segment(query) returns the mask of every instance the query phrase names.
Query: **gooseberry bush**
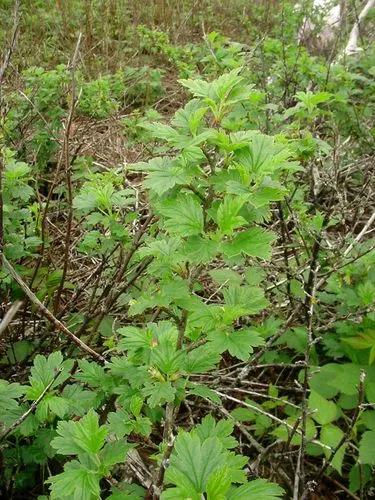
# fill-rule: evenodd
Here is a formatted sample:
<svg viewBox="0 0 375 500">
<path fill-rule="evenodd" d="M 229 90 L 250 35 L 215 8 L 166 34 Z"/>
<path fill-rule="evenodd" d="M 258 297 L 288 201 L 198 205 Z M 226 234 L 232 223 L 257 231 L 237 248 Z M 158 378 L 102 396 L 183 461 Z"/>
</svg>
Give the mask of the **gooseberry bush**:
<svg viewBox="0 0 375 500">
<path fill-rule="evenodd" d="M 252 130 L 226 131 L 224 120 L 249 98 L 252 89 L 236 69 L 213 81 L 185 80 L 181 82 L 195 97 L 174 115 L 171 125 L 152 123 L 144 125 L 153 138 L 163 143 L 163 155 L 128 167 L 129 172 L 144 172 L 144 195 L 149 200 L 148 215 L 134 212 L 134 190 L 121 188 L 123 173 L 94 173 L 83 184 L 74 201 L 75 212 L 86 230 L 79 247 L 84 254 L 118 258 L 118 246 L 129 252 L 124 259 L 132 262 L 133 273 L 142 268 L 132 287 L 124 285 L 131 280 L 120 268 L 114 274 L 111 288 L 104 297 L 100 314 L 102 320 L 115 300 L 120 299 L 129 317 L 122 325 L 116 325 L 108 341 L 106 363 L 82 359 L 73 369 L 73 360 L 57 351 L 47 357 L 36 355 L 27 385 L 2 381 L 2 423 L 8 426 L 44 394 L 34 413 L 27 416 L 8 438 L 17 440 L 24 461 L 36 465 L 53 458 L 64 465 L 64 471 L 48 478 L 52 498 L 100 498 L 101 480 L 110 478 L 135 447 L 134 437 L 149 439 L 161 418 L 164 422 L 163 440 L 155 443 L 154 473 L 150 480 L 150 492 L 162 498 L 260 498 L 276 498 L 283 494 L 281 487 L 260 479 L 249 481 L 245 469 L 247 458 L 230 451 L 237 446 L 231 419 L 217 420 L 208 415 L 188 432 L 175 429 L 181 406 L 191 397 L 220 403 L 220 396 L 200 381 L 201 375 L 216 369 L 226 355 L 246 362 L 255 348 L 264 345 L 265 339 L 255 328 L 252 318 L 269 306 L 262 287 L 258 261 L 271 258 L 271 248 L 276 236 L 262 224 L 269 216 L 270 202 L 283 199 L 294 172 L 299 168 L 287 146 L 276 139 Z M 219 285 L 209 297 L 203 287 L 206 280 Z M 112 486 L 112 498 L 120 498 L 122 487 Z M 143 499 L 144 490 L 135 488 L 130 494 Z M 141 228 L 132 238 L 132 225 L 138 222 Z M 6 460 L 10 462 L 16 458 L 8 447 Z M 6 172 L 7 180 L 13 165 L 9 162 Z M 18 187 L 6 182 L 13 191 Z M 19 176 L 28 174 L 27 167 Z M 19 253 L 8 255 L 18 259 Z"/>
<path fill-rule="evenodd" d="M 349 263 L 339 264 L 328 242 L 340 220 L 317 210 L 318 186 L 308 186 L 305 180 L 307 160 L 317 154 L 324 162 L 331 145 L 315 135 L 327 116 L 334 121 L 334 93 L 296 92 L 295 105 L 274 114 L 274 136 L 259 130 L 254 105 L 261 107 L 262 98 L 244 69 L 238 67 L 214 79 L 191 78 L 179 81 L 191 99 L 166 123 L 141 119 L 139 126 L 148 145 L 147 160 L 104 169 L 81 156 L 72 162 L 73 194 L 69 185 L 59 187 L 57 199 L 48 199 L 58 216 L 68 209 L 72 211 L 71 238 L 65 240 L 65 261 L 56 263 L 54 271 L 42 262 L 46 246 L 53 243 L 53 224 L 46 226 L 45 199 L 40 204 L 31 168 L 7 148 L 3 150 L 4 253 L 0 289 L 5 296 L 26 299 L 51 322 L 42 339 L 36 339 L 37 322 L 31 333 L 13 343 L 0 361 L 7 368 L 32 364 L 25 383 L 0 380 L 0 440 L 4 469 L 1 481 L 4 496 L 42 482 L 45 488 L 35 494 L 41 500 L 151 498 L 193 500 L 277 499 L 295 491 L 303 499 L 323 475 L 346 474 L 353 493 L 371 483 L 371 468 L 375 463 L 374 386 L 374 316 L 369 307 L 374 303 L 374 249 L 367 240 Z M 283 455 L 308 457 L 314 464 L 312 480 L 297 490 L 284 470 Z M 295 385 L 286 387 L 252 376 L 255 369 L 265 370 L 291 368 Z M 73 253 L 79 263 L 91 262 L 96 265 L 75 287 L 63 271 Z M 104 85 L 86 86 L 80 109 L 90 109 Z M 278 475 L 261 465 L 277 447 Z M 29 286 L 28 258 L 38 262 Z M 281 249 L 283 272 L 272 277 Z M 313 328 L 312 320 L 321 313 L 326 325 Z M 350 256 L 355 244 L 347 241 L 345 255 Z M 49 355 L 34 354 L 48 343 Z M 293 308 L 290 318 L 282 316 L 285 306 Z M 247 448 L 256 453 L 250 462 Z"/>
</svg>

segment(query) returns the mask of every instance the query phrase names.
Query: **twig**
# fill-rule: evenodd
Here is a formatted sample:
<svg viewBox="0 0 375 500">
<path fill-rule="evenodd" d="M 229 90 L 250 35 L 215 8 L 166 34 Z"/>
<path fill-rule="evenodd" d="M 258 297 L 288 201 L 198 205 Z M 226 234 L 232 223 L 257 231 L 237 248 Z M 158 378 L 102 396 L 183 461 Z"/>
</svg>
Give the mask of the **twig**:
<svg viewBox="0 0 375 500">
<path fill-rule="evenodd" d="M 71 174 L 70 156 L 69 145 L 70 135 L 74 114 L 78 101 L 79 96 L 76 93 L 76 83 L 75 72 L 76 64 L 82 37 L 82 33 L 79 34 L 74 53 L 70 66 L 71 74 L 71 104 L 65 130 L 63 145 L 63 152 L 65 163 L 65 168 L 68 208 L 68 212 L 66 234 L 64 245 L 64 260 L 62 273 L 59 285 L 56 294 L 54 304 L 54 310 L 55 314 L 58 312 L 60 299 L 63 289 L 68 269 L 71 238 L 71 232 L 73 217 L 73 194 Z"/>
<path fill-rule="evenodd" d="M 301 430 L 301 442 L 299 450 L 295 475 L 293 496 L 293 500 L 300 500 L 299 492 L 305 488 L 304 459 L 306 444 L 306 431 L 308 410 L 307 405 L 307 399 L 309 372 L 310 356 L 314 342 L 313 333 L 313 316 L 314 312 L 315 298 L 317 287 L 316 279 L 319 268 L 318 258 L 320 245 L 320 241 L 317 240 L 313 250 L 313 258 L 311 266 L 311 270 L 305 290 L 306 294 L 307 318 L 308 341 L 305 353 L 304 382 L 303 383 L 302 409 Z"/>
<path fill-rule="evenodd" d="M 216 390 L 213 390 L 216 394 L 223 398 L 236 403 L 250 409 L 267 417 L 290 430 L 293 430 L 293 426 L 287 422 L 282 420 L 274 415 L 266 411 L 260 407 L 247 403 L 246 402 Z M 311 443 L 317 444 L 326 449 L 331 450 L 329 446 L 324 444 L 318 440 L 312 438 Z M 302 431 L 299 429 L 297 429 L 297 433 L 301 436 Z"/>
<path fill-rule="evenodd" d="M 258 397 L 280 402 L 284 405 L 290 406 L 296 409 L 299 409 L 299 406 L 295 405 L 295 404 L 288 401 L 288 400 L 277 397 L 274 397 L 268 394 L 265 394 L 254 391 L 249 390 L 236 387 L 219 387 L 220 392 L 221 391 L 233 391 Z"/>
<path fill-rule="evenodd" d="M 56 371 L 56 372 L 53 378 L 45 388 L 38 398 L 33 402 L 28 410 L 22 415 L 12 424 L 10 426 L 0 437 L 0 443 L 11 433 L 19 426 L 20 426 L 25 419 L 32 413 L 34 412 L 38 405 L 42 400 L 58 377 L 62 371 L 62 367 Z"/>
<path fill-rule="evenodd" d="M 22 304 L 22 301 L 15 301 L 17 302 L 13 303 L 3 318 L 0 323 L 0 335 L 5 331 L 12 320 L 17 313 Z"/>
<path fill-rule="evenodd" d="M 96 304 L 95 309 L 99 307 L 99 311 L 93 316 L 96 317 L 96 321 L 92 329 L 91 337 L 95 334 L 103 318 L 110 310 L 116 302 L 119 297 L 126 289 L 130 287 L 134 280 L 127 281 L 126 284 L 118 289 L 115 285 L 117 283 L 121 283 L 122 279 L 126 272 L 134 254 L 141 244 L 142 242 L 142 238 L 154 218 L 154 214 L 149 214 L 145 221 L 135 235 L 131 246 L 126 254 L 123 262 L 119 269 L 116 272 L 110 283 L 105 286 Z M 143 272 L 142 263 L 140 264 L 140 273 Z M 150 262 L 147 258 L 144 262 Z M 104 300 L 104 304 L 100 307 L 100 305 Z M 140 276 L 139 275 L 136 271 L 136 276 Z"/>
<path fill-rule="evenodd" d="M 129 466 L 133 476 L 136 477 L 140 484 L 146 488 L 150 488 L 151 484 L 151 475 L 149 470 L 142 459 L 137 450 L 133 448 L 128 452 L 127 456 L 126 465 Z"/>
<path fill-rule="evenodd" d="M 105 358 L 87 345 L 77 337 L 62 323 L 55 317 L 52 313 L 36 296 L 18 274 L 13 267 L 3 254 L 3 266 L 10 275 L 18 284 L 29 299 L 40 311 L 42 315 L 46 317 L 55 327 L 55 328 L 71 338 L 76 345 L 96 359 L 101 362 L 105 362 Z"/>
<path fill-rule="evenodd" d="M 1 86 L 6 72 L 9 65 L 12 54 L 14 51 L 16 44 L 19 30 L 20 12 L 19 5 L 20 7 L 20 0 L 15 0 L 14 4 L 13 15 L 13 26 L 12 33 L 10 37 L 10 41 L 9 46 L 5 53 L 4 59 L 0 68 L 0 89 L 1 91 Z"/>
<path fill-rule="evenodd" d="M 348 42 L 345 48 L 344 53 L 346 55 L 352 55 L 357 53 L 362 50 L 358 45 L 358 41 L 360 30 L 360 26 L 363 21 L 375 4 L 375 0 L 368 0 L 366 4 L 363 8 L 354 24 L 350 33 Z"/>
<path fill-rule="evenodd" d="M 347 247 L 343 254 L 345 258 L 349 253 L 350 253 L 354 246 L 356 244 L 360 241 L 367 231 L 374 221 L 375 219 L 375 212 L 373 212 L 373 213 L 364 226 L 360 232 L 356 237 L 352 243 Z"/>
</svg>

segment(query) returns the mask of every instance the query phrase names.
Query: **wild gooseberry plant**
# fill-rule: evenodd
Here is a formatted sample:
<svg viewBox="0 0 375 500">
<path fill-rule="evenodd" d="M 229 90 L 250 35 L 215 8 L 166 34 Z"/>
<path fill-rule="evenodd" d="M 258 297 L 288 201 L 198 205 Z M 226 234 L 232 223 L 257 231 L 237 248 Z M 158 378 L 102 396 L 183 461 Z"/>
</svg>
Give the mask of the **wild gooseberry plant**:
<svg viewBox="0 0 375 500">
<path fill-rule="evenodd" d="M 282 320 L 263 313 L 270 305 L 265 293 L 266 287 L 262 261 L 269 261 L 278 236 L 270 228 L 274 209 L 290 192 L 296 193 L 293 207 L 296 219 L 301 218 L 300 238 L 313 248 L 325 223 L 322 213 L 310 213 L 302 188 L 294 180 L 294 174 L 303 170 L 295 158 L 303 159 L 304 142 L 295 140 L 293 125 L 306 129 L 325 116 L 320 107 L 334 100 L 333 93 L 297 93 L 297 103 L 283 118 L 294 120 L 284 135 L 270 136 L 257 131 L 251 108 L 254 103 L 261 106 L 259 96 L 239 67 L 210 82 L 198 78 L 179 81 L 193 98 L 173 116 L 169 124 L 152 122 L 155 112 L 123 124 L 132 128 L 133 121 L 143 132 L 138 136 L 148 144 L 149 160 L 103 171 L 81 156 L 71 165 L 74 188 L 72 211 L 77 234 L 74 250 L 79 257 L 98 263 L 98 278 L 87 286 L 88 304 L 76 309 L 60 308 L 56 290 L 74 288 L 57 268 L 53 273 L 42 267 L 35 273 L 39 291 L 37 297 L 87 345 L 96 349 L 91 360 L 57 334 L 52 339 L 64 347 L 48 356 L 35 355 L 27 384 L 0 380 L 0 442 L 4 471 L 1 481 L 2 494 L 8 498 L 13 488 L 23 491 L 43 479 L 46 493 L 52 499 L 154 498 L 192 500 L 276 499 L 285 495 L 281 487 L 258 476 L 256 465 L 249 466 L 235 435 L 234 425 L 268 441 L 306 448 L 306 454 L 327 459 L 324 470 L 342 472 L 348 441 L 355 433 L 359 460 L 350 455 L 351 467 L 349 479 L 352 492 L 371 480 L 375 428 L 373 407 L 358 411 L 346 434 L 337 420 L 346 418 L 345 411 L 374 402 L 374 315 L 366 310 L 375 300 L 375 289 L 371 282 L 374 266 L 374 250 L 364 248 L 363 257 L 329 275 L 325 291 L 318 294 L 319 307 L 335 307 L 343 321 L 336 321 L 323 339 L 320 350 L 309 344 L 305 325 L 288 328 L 269 346 L 268 339 L 282 328 Z M 48 232 L 41 230 L 43 205 L 37 204 L 29 165 L 16 161 L 13 153 L 4 149 L 3 193 L 4 255 L 24 276 L 28 269 L 18 263 L 38 256 L 39 244 L 48 245 Z M 265 363 L 291 363 L 295 356 L 303 356 L 309 346 L 311 353 L 308 379 L 302 368 L 296 378 L 306 385 L 305 411 L 278 393 L 278 388 L 270 384 L 265 403 L 230 398 L 241 405 L 230 412 L 221 404 L 228 394 L 210 381 L 220 373 L 220 366 L 241 364 L 245 374 L 254 354 Z M 1 364 L 26 363 L 38 347 L 25 339 L 16 342 L 0 360 Z M 306 294 L 298 279 L 290 279 L 289 303 L 302 304 Z M 203 418 L 187 428 L 186 414 L 195 404 Z M 0 290 L 18 289 L 4 268 Z M 325 353 L 329 359 L 349 358 L 351 363 L 325 363 Z M 254 439 L 250 443 L 264 457 L 266 450 Z M 67 189 L 62 186 L 58 191 L 63 204 Z M 360 315 L 360 320 L 347 320 L 348 313 Z M 285 296 L 275 287 L 276 302 Z M 297 257 L 309 261 L 308 249 Z M 330 257 L 326 251 L 321 258 L 322 267 Z M 326 146 L 310 137 L 313 146 Z M 269 412 L 277 408 L 277 418 Z"/>
<path fill-rule="evenodd" d="M 134 212 L 135 196 L 133 189 L 122 187 L 123 172 L 91 173 L 74 198 L 75 215 L 85 230 L 79 249 L 81 253 L 116 259 L 120 247 L 128 250 L 128 256 L 137 272 L 131 286 L 119 287 L 114 273 L 113 288 L 103 302 L 99 320 L 103 320 L 114 305 L 119 304 L 128 311 L 124 322 L 113 325 L 106 341 L 105 363 L 81 358 L 75 366 L 72 359 L 57 351 L 48 356 L 36 355 L 27 385 L 1 381 L 0 393 L 3 451 L 6 477 L 18 459 L 30 466 L 16 481 L 23 482 L 40 467 L 52 467 L 48 481 L 51 499 L 98 499 L 104 491 L 110 491 L 110 498 L 144 498 L 146 487 L 154 498 L 172 499 L 274 499 L 284 494 L 279 486 L 261 479 L 249 480 L 246 457 L 232 451 L 238 444 L 232 433 L 234 424 L 231 418 L 216 421 L 210 414 L 188 432 L 179 427 L 179 414 L 184 403 L 192 398 L 218 405 L 221 397 L 204 383 L 204 377 L 229 356 L 240 361 L 248 361 L 254 349 L 265 344 L 265 339 L 254 327 L 257 316 L 269 305 L 261 285 L 262 277 L 258 261 L 270 258 L 275 235 L 265 227 L 270 215 L 270 203 L 284 198 L 294 171 L 299 169 L 285 143 L 254 130 L 232 130 L 225 127 L 227 117 L 236 113 L 253 92 L 237 68 L 211 82 L 200 80 L 181 80 L 182 85 L 194 96 L 183 108 L 177 111 L 170 125 L 147 122 L 144 127 L 157 144 L 159 156 L 127 167 L 128 172 L 144 173 L 143 198 L 147 197 L 148 214 Z M 133 462 L 138 440 L 152 443 L 154 464 L 141 486 L 116 482 L 118 468 Z M 28 172 L 24 166 L 19 183 Z"/>
</svg>

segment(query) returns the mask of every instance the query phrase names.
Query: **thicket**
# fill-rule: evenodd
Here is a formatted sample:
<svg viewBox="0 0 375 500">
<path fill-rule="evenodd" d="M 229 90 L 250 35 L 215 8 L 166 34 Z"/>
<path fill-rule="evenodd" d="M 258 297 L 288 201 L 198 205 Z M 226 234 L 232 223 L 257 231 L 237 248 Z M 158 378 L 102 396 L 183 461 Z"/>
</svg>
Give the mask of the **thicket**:
<svg viewBox="0 0 375 500">
<path fill-rule="evenodd" d="M 343 57 L 341 50 L 358 10 L 354 2 L 334 43 L 325 53 L 311 53 L 297 42 L 297 31 L 307 14 L 314 20 L 317 33 L 323 24 L 322 14 L 309 8 L 297 9 L 293 2 L 149 1 L 36 1 L 14 2 L 0 0 L 0 16 L 5 28 L 0 38 L 4 48 L 0 77 L 0 247 L 2 262 L 0 273 L 0 491 L 3 499 L 113 499 L 270 500 L 280 498 L 370 498 L 374 491 L 375 441 L 375 320 L 374 172 L 375 46 L 371 38 L 374 16 L 371 12 L 361 39 L 363 50 L 357 56 Z"/>
</svg>

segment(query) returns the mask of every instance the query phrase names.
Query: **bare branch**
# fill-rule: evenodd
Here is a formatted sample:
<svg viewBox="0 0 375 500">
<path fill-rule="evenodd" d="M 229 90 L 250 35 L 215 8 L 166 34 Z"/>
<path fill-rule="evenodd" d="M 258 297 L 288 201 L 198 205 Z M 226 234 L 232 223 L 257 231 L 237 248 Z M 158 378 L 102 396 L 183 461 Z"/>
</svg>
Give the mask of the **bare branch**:
<svg viewBox="0 0 375 500">
<path fill-rule="evenodd" d="M 375 0 L 368 0 L 359 15 L 350 33 L 348 42 L 345 48 L 344 53 L 346 55 L 351 55 L 355 54 L 359 52 L 363 49 L 358 46 L 358 40 L 360 32 L 360 28 L 363 21 L 370 11 L 375 5 Z"/>
<path fill-rule="evenodd" d="M 5 52 L 4 58 L 2 64 L 0 68 L 0 90 L 6 72 L 10 62 L 11 57 L 14 51 L 16 46 L 19 29 L 20 19 L 20 0 L 15 0 L 13 13 L 13 24 L 12 33 L 10 37 L 10 43 L 8 48 Z"/>
<path fill-rule="evenodd" d="M 78 347 L 99 361 L 105 362 L 105 358 L 87 345 L 77 337 L 47 309 L 26 284 L 8 261 L 3 254 L 3 265 L 6 270 L 18 284 L 29 299 L 40 311 L 55 327 L 58 330 L 71 338 Z"/>
<path fill-rule="evenodd" d="M 0 323 L 0 335 L 5 331 L 20 308 L 22 304 L 22 301 L 15 301 L 17 302 L 13 303 L 3 318 Z"/>
</svg>

